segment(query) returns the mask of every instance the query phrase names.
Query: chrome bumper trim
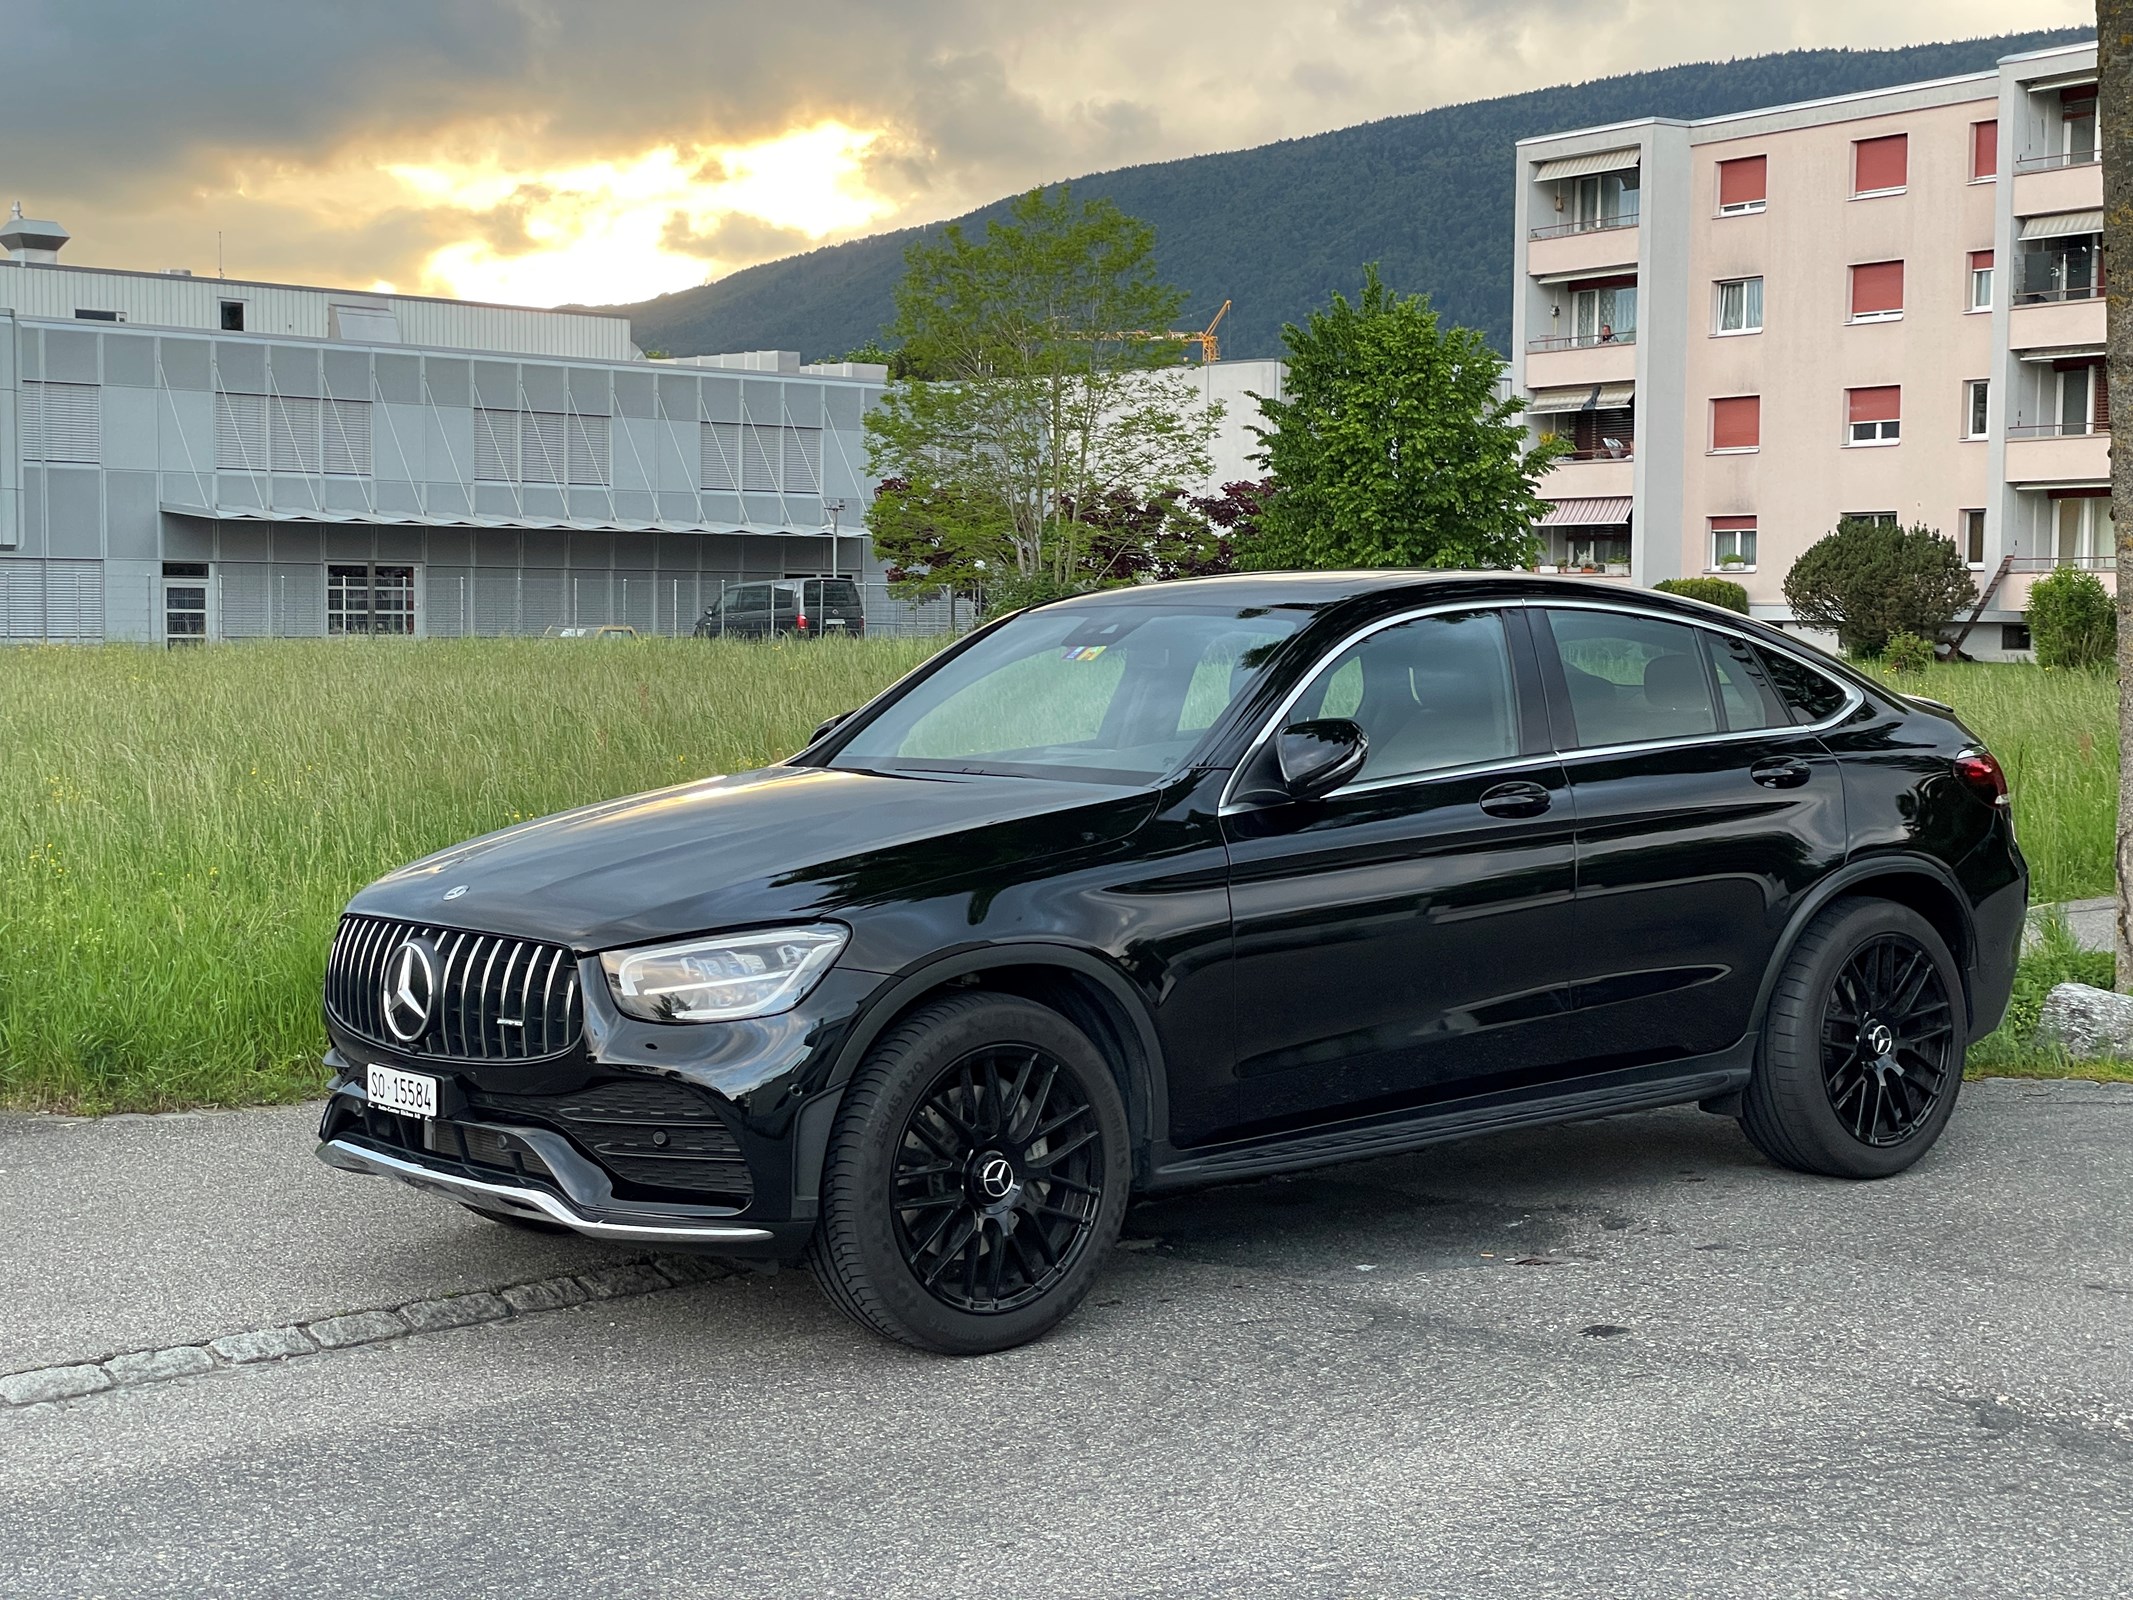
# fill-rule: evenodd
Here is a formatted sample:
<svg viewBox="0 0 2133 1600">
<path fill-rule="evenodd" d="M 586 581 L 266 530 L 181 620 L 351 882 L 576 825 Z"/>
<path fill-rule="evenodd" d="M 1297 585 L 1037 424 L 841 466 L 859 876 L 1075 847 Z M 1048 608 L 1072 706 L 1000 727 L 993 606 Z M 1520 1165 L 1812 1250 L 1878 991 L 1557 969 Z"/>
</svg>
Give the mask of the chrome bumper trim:
<svg viewBox="0 0 2133 1600">
<path fill-rule="evenodd" d="M 585 1236 L 602 1239 L 689 1242 L 762 1242 L 772 1240 L 772 1232 L 759 1227 L 727 1223 L 656 1225 L 606 1222 L 583 1216 L 562 1199 L 541 1189 L 489 1182 L 432 1169 L 418 1163 L 335 1139 L 321 1144 L 316 1153 L 323 1163 L 339 1169 L 388 1177 L 414 1187 L 435 1190 L 479 1209 L 550 1220 Z"/>
</svg>

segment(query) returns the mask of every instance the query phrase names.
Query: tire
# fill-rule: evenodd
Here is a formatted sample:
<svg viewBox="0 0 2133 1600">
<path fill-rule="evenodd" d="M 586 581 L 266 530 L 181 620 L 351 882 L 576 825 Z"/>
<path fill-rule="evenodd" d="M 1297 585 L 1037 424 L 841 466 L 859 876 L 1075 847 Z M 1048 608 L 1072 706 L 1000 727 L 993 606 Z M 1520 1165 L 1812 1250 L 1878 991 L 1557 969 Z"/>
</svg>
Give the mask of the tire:
<svg viewBox="0 0 2133 1600">
<path fill-rule="evenodd" d="M 821 1220 L 807 1250 L 811 1270 L 828 1297 L 859 1324 L 887 1338 L 940 1354 L 973 1355 L 1003 1351 L 1041 1336 L 1076 1308 L 1098 1276 L 1123 1224 L 1131 1175 L 1128 1121 L 1116 1082 L 1102 1054 L 1062 1016 L 1028 999 L 974 990 L 928 1003 L 896 1024 L 873 1046 L 844 1094 L 825 1161 Z"/>
<path fill-rule="evenodd" d="M 1889 901 L 1842 897 L 1814 917 L 1789 954 L 1771 997 L 1755 1072 L 1743 1095 L 1740 1123 L 1751 1144 L 1775 1163 L 1802 1172 L 1849 1178 L 1882 1178 L 1903 1171 L 1933 1146 L 1959 1097 L 1967 1035 L 1964 987 L 1959 969 L 1940 935 L 1917 912 Z"/>
<path fill-rule="evenodd" d="M 493 1223 L 528 1232 L 550 1234 L 566 1234 L 572 1231 L 560 1223 L 536 1218 L 490 1211 L 471 1205 L 464 1205 L 464 1209 Z"/>
</svg>

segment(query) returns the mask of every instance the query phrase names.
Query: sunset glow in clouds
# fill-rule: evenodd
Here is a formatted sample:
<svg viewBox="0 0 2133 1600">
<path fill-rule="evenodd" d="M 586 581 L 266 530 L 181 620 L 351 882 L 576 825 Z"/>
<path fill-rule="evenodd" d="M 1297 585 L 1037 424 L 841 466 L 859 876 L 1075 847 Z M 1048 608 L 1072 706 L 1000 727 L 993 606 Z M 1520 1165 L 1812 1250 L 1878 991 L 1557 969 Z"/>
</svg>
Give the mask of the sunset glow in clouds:
<svg viewBox="0 0 2133 1600">
<path fill-rule="evenodd" d="M 488 224 L 490 236 L 460 240 L 430 254 L 413 289 L 476 299 L 535 304 L 632 301 L 688 287 L 762 257 L 765 235 L 790 235 L 784 254 L 832 236 L 862 230 L 896 207 L 866 183 L 865 158 L 879 136 L 826 121 L 751 145 L 683 150 L 664 145 L 633 158 L 551 170 L 517 169 L 493 159 L 480 165 L 390 164 L 384 168 L 411 206 L 462 213 Z"/>
</svg>

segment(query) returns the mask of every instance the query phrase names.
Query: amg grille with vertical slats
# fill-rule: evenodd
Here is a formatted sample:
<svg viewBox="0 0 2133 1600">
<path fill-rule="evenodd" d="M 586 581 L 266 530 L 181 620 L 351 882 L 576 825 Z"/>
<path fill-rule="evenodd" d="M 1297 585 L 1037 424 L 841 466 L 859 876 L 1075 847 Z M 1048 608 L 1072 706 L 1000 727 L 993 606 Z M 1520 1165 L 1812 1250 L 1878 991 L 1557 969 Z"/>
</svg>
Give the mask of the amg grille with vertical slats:
<svg viewBox="0 0 2133 1600">
<path fill-rule="evenodd" d="M 577 1045 L 584 1025 L 576 961 L 567 949 L 540 942 L 349 914 L 343 918 L 328 958 L 325 999 L 335 1021 L 365 1038 L 406 1053 L 462 1061 L 519 1061 L 540 1059 L 564 1053 Z M 435 976 L 427 1023 L 418 1037 L 403 1040 L 387 1025 L 386 984 L 395 957 L 411 938 L 425 946 Z"/>
</svg>

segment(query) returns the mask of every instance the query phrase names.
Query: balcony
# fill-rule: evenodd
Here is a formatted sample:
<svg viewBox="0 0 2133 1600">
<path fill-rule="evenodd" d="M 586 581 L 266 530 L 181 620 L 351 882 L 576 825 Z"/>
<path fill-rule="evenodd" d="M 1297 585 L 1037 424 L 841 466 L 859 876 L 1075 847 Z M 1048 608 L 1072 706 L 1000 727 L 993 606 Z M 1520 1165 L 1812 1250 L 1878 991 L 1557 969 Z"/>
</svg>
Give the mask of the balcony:
<svg viewBox="0 0 2133 1600">
<path fill-rule="evenodd" d="M 1568 385 L 1606 384 L 1633 380 L 1636 375 L 1635 330 L 1602 338 L 1595 334 L 1575 334 L 1529 339 L 1524 364 L 1524 383 L 1530 389 Z"/>
<path fill-rule="evenodd" d="M 2078 291 L 2026 291 L 2016 296 L 2010 319 L 2010 346 L 2015 350 L 2102 346 L 2106 335 L 2105 302 L 2099 289 Z"/>
<path fill-rule="evenodd" d="M 1551 224 L 1532 230 L 1527 248 L 1526 269 L 1529 276 L 1546 277 L 1575 273 L 1592 273 L 1636 268 L 1639 256 L 1639 216 L 1632 214 L 1621 217 Z"/>
<path fill-rule="evenodd" d="M 2012 198 L 2013 214 L 2018 219 L 2054 213 L 2099 208 L 2103 205 L 2101 167 L 2093 157 L 2078 159 L 2066 156 L 2053 155 L 2024 158 L 2017 162 Z"/>
<path fill-rule="evenodd" d="M 2110 468 L 2108 431 L 2087 431 L 2050 423 L 2009 427 L 2006 454 L 2006 480 L 2012 484 L 2029 484 L 2099 482 L 2108 479 Z"/>
<path fill-rule="evenodd" d="M 1539 490 L 1546 499 L 1560 502 L 1631 497 L 1634 491 L 1634 460 L 1631 446 L 1620 456 L 1603 450 L 1583 451 L 1557 459 L 1541 481 Z"/>
</svg>

